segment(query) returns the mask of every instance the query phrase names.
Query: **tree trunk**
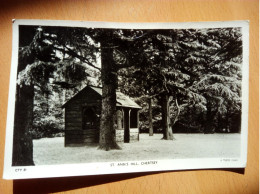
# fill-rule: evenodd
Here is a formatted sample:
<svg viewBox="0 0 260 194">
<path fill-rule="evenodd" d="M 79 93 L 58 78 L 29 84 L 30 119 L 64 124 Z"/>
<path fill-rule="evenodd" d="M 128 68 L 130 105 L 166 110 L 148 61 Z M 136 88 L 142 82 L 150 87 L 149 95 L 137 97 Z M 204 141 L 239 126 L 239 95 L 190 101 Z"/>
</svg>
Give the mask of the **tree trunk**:
<svg viewBox="0 0 260 194">
<path fill-rule="evenodd" d="M 230 107 L 228 103 L 227 107 L 226 118 L 226 127 L 225 125 L 226 129 L 226 132 L 229 133 L 230 133 L 230 121 L 231 115 L 230 114 L 229 107 Z"/>
<path fill-rule="evenodd" d="M 179 118 L 181 108 L 180 107 L 178 103 L 177 97 L 175 100 L 175 104 L 177 108 L 177 112 L 174 120 L 172 124 L 173 126 L 178 120 L 178 116 Z"/>
<path fill-rule="evenodd" d="M 149 136 L 153 136 L 153 130 L 152 115 L 152 98 L 150 98 L 149 97 L 148 102 L 149 110 L 148 108 L 149 113 Z"/>
<path fill-rule="evenodd" d="M 163 95 L 162 96 L 161 102 L 162 104 L 162 125 L 163 133 L 163 137 L 162 139 L 168 140 L 172 140 L 174 139 L 173 136 L 171 122 L 170 118 L 170 114 L 169 107 L 170 99 L 169 95 L 165 94 Z"/>
<path fill-rule="evenodd" d="M 214 112 L 212 110 L 212 105 L 209 98 L 208 100 L 207 98 L 207 106 L 206 104 L 207 108 L 206 119 L 204 126 L 205 126 L 204 133 L 213 133 L 215 132 L 214 119 Z"/>
<path fill-rule="evenodd" d="M 171 123 L 172 128 L 178 120 L 180 113 L 181 109 L 178 103 L 178 101 L 176 97 L 175 99 L 175 103 L 177 110 L 176 115 L 175 113 L 175 117 Z M 173 138 L 174 140 L 174 137 Z"/>
<path fill-rule="evenodd" d="M 16 94 L 15 114 L 14 121 L 13 148 L 13 152 L 12 165 L 15 166 L 27 166 L 34 165 L 33 158 L 33 145 L 32 138 L 30 132 L 32 130 L 33 118 L 33 110 L 34 90 L 34 86 L 25 86 L 21 87 L 17 85 Z"/>
<path fill-rule="evenodd" d="M 116 114 L 116 95 L 117 81 L 118 83 L 117 76 L 117 70 L 114 63 L 113 58 L 113 49 L 102 49 L 101 54 L 101 66 L 102 64 L 101 72 L 102 88 L 103 86 L 102 93 L 102 105 L 100 125 L 99 150 L 100 149 L 102 149 L 107 151 L 111 149 L 120 149 L 116 142 L 115 133 L 115 128 L 114 126 Z M 104 46 L 107 48 L 110 46 L 108 45 L 102 45 L 100 46 Z"/>
</svg>

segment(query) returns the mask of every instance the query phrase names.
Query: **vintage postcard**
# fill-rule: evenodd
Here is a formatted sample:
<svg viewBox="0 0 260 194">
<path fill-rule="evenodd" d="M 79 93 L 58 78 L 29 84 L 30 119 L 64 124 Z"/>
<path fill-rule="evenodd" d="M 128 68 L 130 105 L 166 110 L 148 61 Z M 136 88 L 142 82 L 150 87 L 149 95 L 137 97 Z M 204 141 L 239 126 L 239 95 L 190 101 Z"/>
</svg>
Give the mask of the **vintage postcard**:
<svg viewBox="0 0 260 194">
<path fill-rule="evenodd" d="M 6 137 L 5 160 L 3 178 L 8 179 L 15 179 L 72 176 L 135 172 L 193 169 L 226 168 L 245 168 L 247 159 L 249 52 L 249 21 L 241 21 L 173 23 L 120 23 L 40 20 L 13 20 L 13 41 Z"/>
</svg>

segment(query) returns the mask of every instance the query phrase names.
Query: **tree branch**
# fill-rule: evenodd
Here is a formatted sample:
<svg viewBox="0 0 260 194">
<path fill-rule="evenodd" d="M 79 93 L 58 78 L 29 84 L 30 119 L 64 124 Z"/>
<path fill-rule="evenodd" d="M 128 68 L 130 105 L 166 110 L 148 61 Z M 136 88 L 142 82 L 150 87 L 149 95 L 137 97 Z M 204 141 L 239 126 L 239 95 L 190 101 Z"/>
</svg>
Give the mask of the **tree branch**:
<svg viewBox="0 0 260 194">
<path fill-rule="evenodd" d="M 88 65 L 100 71 L 101 69 L 97 67 L 92 64 L 91 63 L 91 62 L 84 57 L 81 56 L 76 53 L 71 49 L 69 49 L 69 48 L 65 46 L 66 49 L 64 49 L 54 46 L 55 49 L 70 55 L 77 58 L 83 62 L 84 62 Z"/>
</svg>

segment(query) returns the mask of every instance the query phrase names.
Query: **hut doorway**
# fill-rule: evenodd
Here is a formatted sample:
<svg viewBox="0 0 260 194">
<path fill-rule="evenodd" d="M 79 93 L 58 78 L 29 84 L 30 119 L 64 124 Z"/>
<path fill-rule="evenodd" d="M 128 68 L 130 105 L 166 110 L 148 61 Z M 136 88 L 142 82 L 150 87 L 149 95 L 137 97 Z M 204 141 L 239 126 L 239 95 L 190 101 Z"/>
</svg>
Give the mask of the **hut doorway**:
<svg viewBox="0 0 260 194">
<path fill-rule="evenodd" d="M 92 107 L 88 107 L 83 109 L 83 130 L 97 130 L 97 118 L 95 112 Z"/>
<path fill-rule="evenodd" d="M 96 112 L 96 107 L 85 107 L 84 109 L 83 107 L 82 118 L 83 123 L 82 130 L 83 128 L 82 133 L 83 142 L 86 143 L 90 144 L 93 143 L 98 143 L 99 137 L 99 133 L 98 118 Z"/>
</svg>

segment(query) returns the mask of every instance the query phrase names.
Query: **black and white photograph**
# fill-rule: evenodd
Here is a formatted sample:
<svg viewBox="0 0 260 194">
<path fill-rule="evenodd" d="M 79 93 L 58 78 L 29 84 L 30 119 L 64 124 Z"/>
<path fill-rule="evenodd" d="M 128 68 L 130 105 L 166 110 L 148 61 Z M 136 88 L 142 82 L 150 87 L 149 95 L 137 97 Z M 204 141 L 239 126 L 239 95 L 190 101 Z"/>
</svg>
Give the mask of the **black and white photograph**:
<svg viewBox="0 0 260 194">
<path fill-rule="evenodd" d="M 247 158 L 248 80 L 248 33 L 249 23 L 245 21 L 180 23 L 118 23 L 36 20 L 13 20 L 13 47 L 7 122 L 4 178 L 10 179 L 51 177 L 134 172 L 218 168 L 245 168 Z"/>
</svg>

